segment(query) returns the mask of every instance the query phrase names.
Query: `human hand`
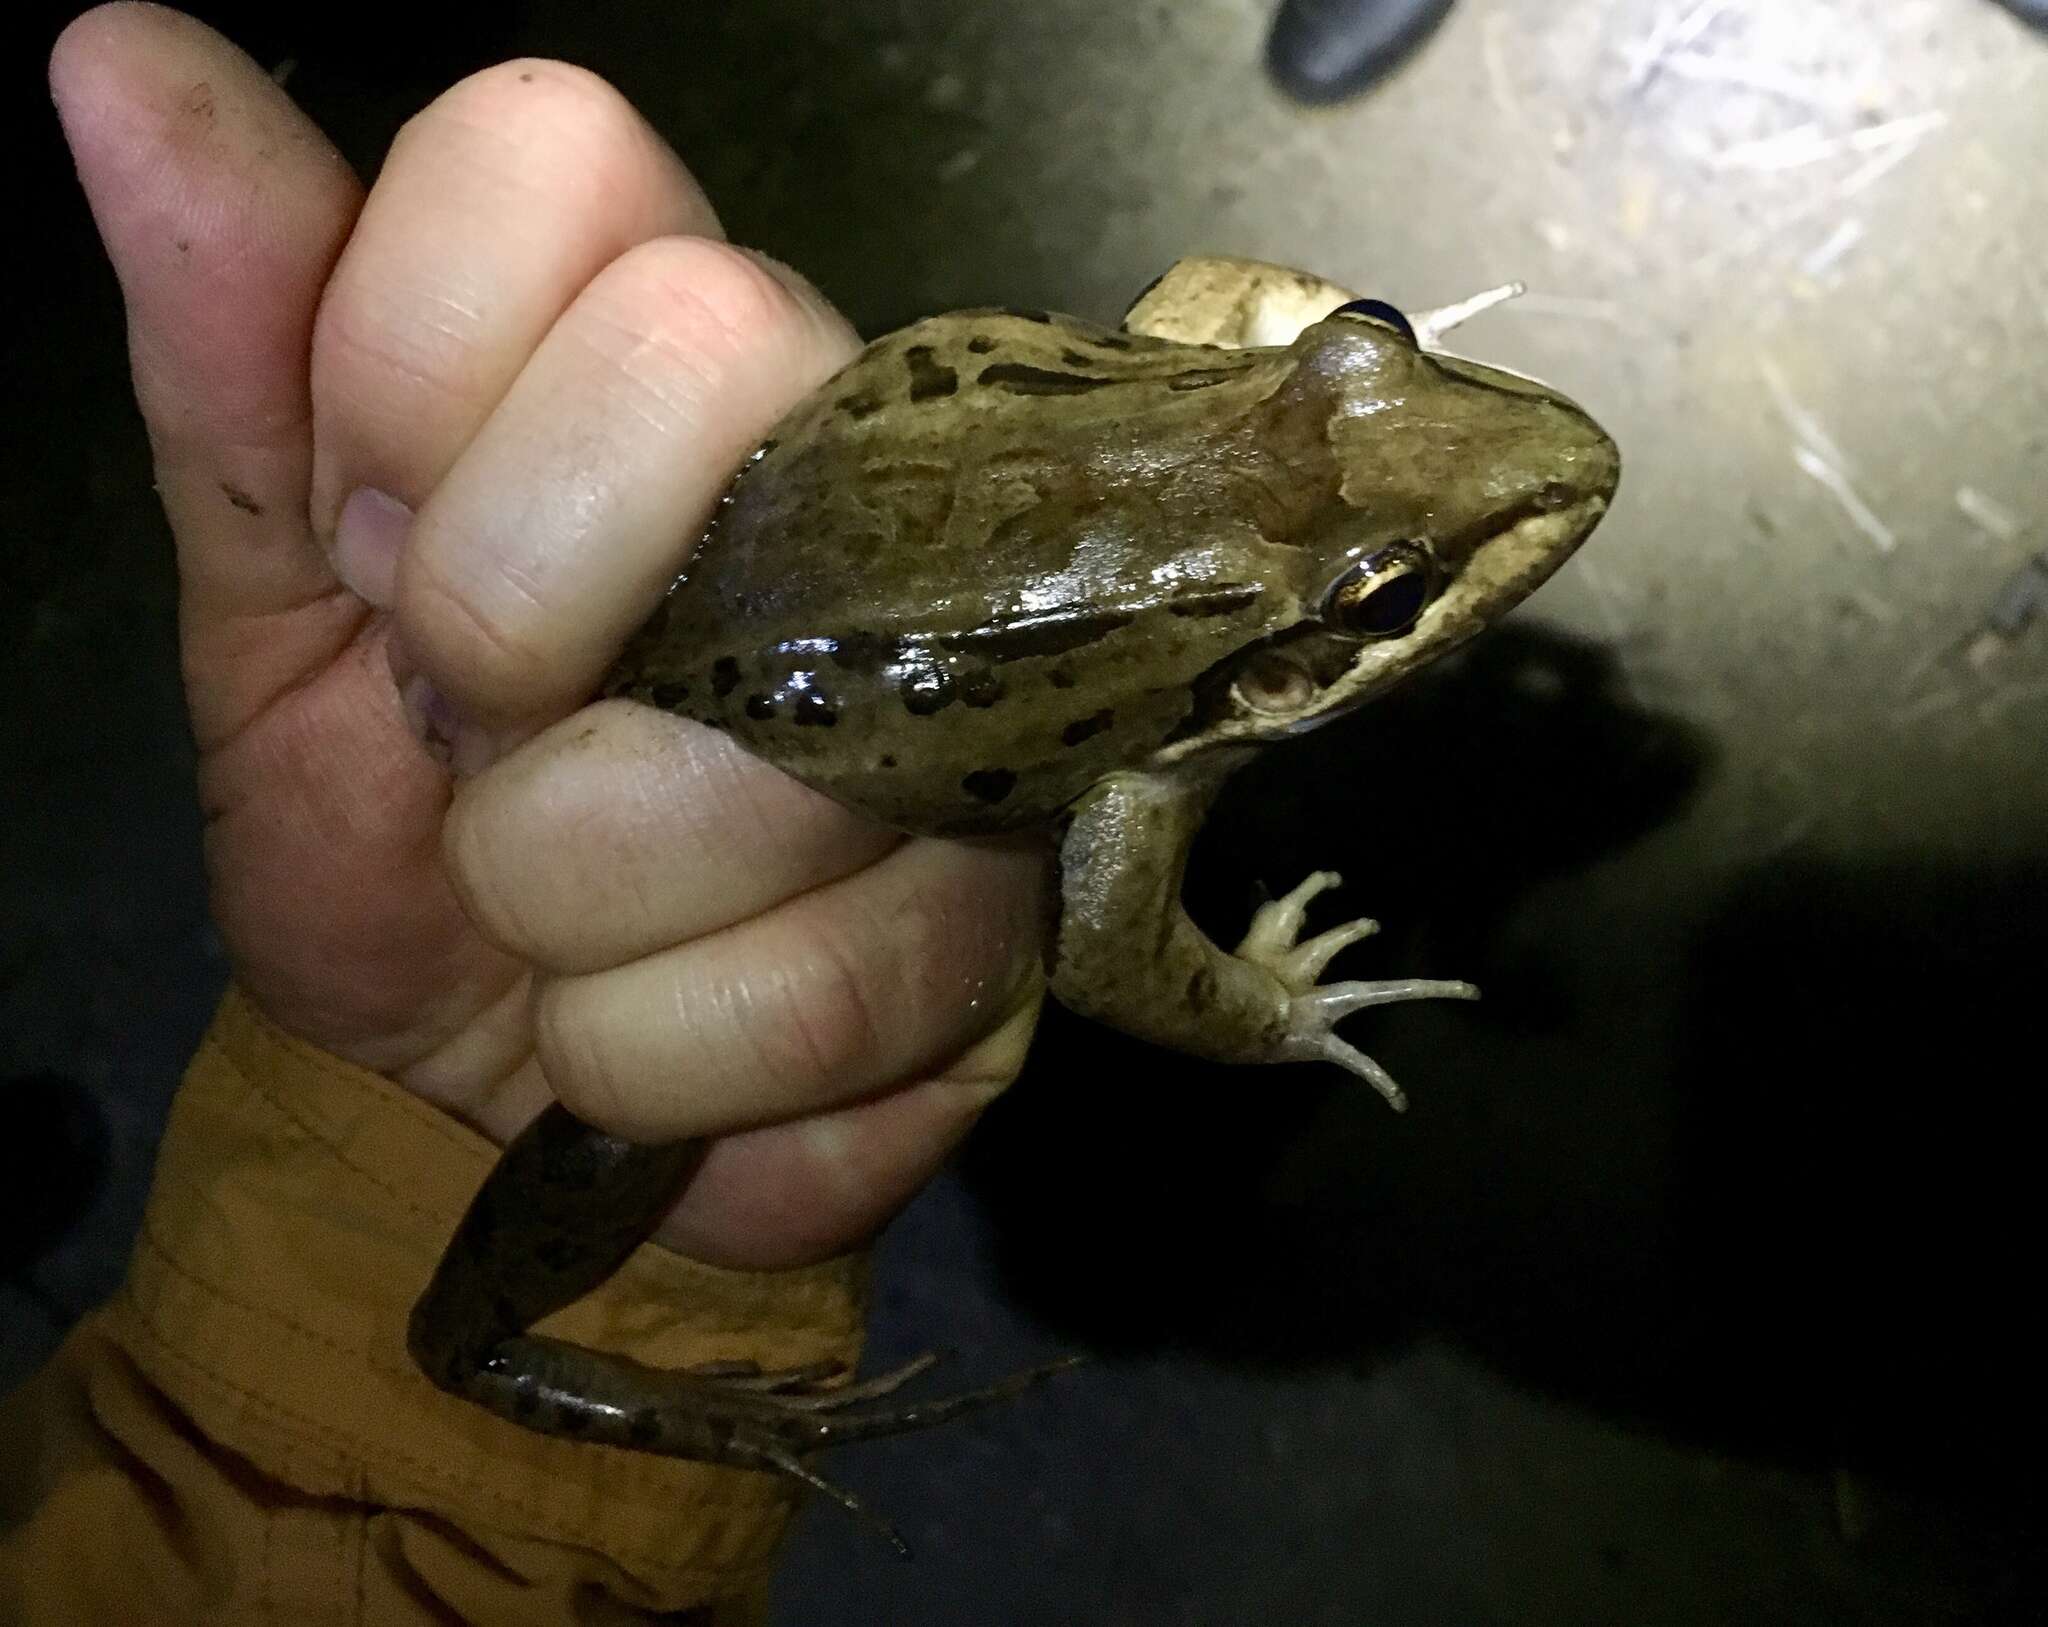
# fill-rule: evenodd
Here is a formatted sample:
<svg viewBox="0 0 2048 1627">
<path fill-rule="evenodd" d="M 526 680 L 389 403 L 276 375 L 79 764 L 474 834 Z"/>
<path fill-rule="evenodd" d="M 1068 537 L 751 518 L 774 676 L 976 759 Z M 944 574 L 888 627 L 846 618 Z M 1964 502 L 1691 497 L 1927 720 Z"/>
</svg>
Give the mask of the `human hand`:
<svg viewBox="0 0 2048 1627">
<path fill-rule="evenodd" d="M 620 701 L 579 709 L 622 641 L 659 599 L 746 450 L 855 347 L 845 323 L 793 273 L 723 244 L 710 206 L 677 157 L 605 83 L 561 63 L 513 62 L 466 79 L 405 126 L 368 197 L 336 151 L 253 61 L 194 20 L 152 6 L 108 5 L 68 28 L 51 62 L 57 107 L 126 301 L 136 387 L 178 551 L 184 674 L 198 748 L 214 909 L 243 989 L 281 1026 L 400 1083 L 504 1141 L 554 1095 L 599 1127 L 642 1139 L 721 1136 L 659 1240 L 715 1263 L 769 1268 L 823 1257 L 859 1241 L 909 1197 L 1021 1063 L 1038 1006 L 1044 859 L 1033 850 L 897 839 L 692 724 Z"/>
</svg>

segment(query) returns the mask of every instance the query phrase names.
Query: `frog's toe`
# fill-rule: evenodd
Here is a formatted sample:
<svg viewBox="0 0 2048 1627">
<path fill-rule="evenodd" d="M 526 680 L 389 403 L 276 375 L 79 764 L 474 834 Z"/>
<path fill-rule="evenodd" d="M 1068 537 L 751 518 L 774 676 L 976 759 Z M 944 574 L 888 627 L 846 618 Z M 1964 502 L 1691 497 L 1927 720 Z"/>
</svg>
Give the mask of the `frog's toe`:
<svg viewBox="0 0 2048 1627">
<path fill-rule="evenodd" d="M 770 1370 L 751 1360 L 730 1359 L 694 1364 L 682 1369 L 689 1377 L 713 1381 L 734 1390 L 751 1390 L 771 1393 L 806 1390 L 836 1378 L 847 1371 L 846 1364 L 836 1361 L 822 1361 L 798 1367 Z"/>
<path fill-rule="evenodd" d="M 1235 951 L 1236 956 L 1274 975 L 1292 995 L 1310 991 L 1332 959 L 1344 949 L 1378 932 L 1378 922 L 1360 917 L 1302 942 L 1297 942 L 1304 925 L 1308 905 L 1321 894 L 1342 885 L 1340 874 L 1330 870 L 1314 872 L 1283 898 L 1265 903 L 1255 913 L 1249 929 Z"/>
<path fill-rule="evenodd" d="M 937 1352 L 926 1352 L 894 1369 L 862 1382 L 825 1387 L 815 1384 L 789 1387 L 776 1392 L 786 1398 L 792 1406 L 808 1411 L 831 1411 L 855 1403 L 887 1396 L 938 1363 L 941 1358 Z"/>
<path fill-rule="evenodd" d="M 1334 1025 L 1344 1017 L 1368 1007 L 1427 998 L 1477 999 L 1480 991 L 1468 982 L 1445 980 L 1406 979 L 1374 982 L 1346 982 L 1297 994 L 1289 1001 L 1286 1032 L 1280 1055 L 1282 1060 L 1320 1060 L 1330 1062 L 1371 1083 L 1396 1111 L 1406 1110 L 1406 1095 L 1382 1065 L 1334 1033 Z"/>
<path fill-rule="evenodd" d="M 1313 990 L 1330 961 L 1344 949 L 1375 934 L 1379 929 L 1377 921 L 1361 918 L 1324 932 L 1262 963 L 1294 994 L 1299 995 Z"/>
<path fill-rule="evenodd" d="M 855 1440 L 864 1440 L 916 1431 L 1014 1397 L 1046 1379 L 1077 1365 L 1081 1358 L 1067 1357 L 1010 1375 L 979 1389 L 939 1397 L 901 1401 L 886 1407 L 859 1407 L 889 1395 L 937 1363 L 937 1353 L 925 1353 L 897 1368 L 864 1382 L 771 1392 L 746 1379 L 695 1379 L 669 1399 L 675 1414 L 693 1421 L 712 1416 L 725 1420 L 741 1460 L 765 1458 L 772 1449 L 804 1453 Z"/>
<path fill-rule="evenodd" d="M 911 1432 L 1008 1399 L 1079 1362 L 1072 1356 L 1019 1372 L 983 1388 L 946 1397 L 850 1410 L 852 1404 L 881 1398 L 931 1367 L 939 1358 L 929 1352 L 873 1380 L 807 1394 L 728 1394 L 723 1403 L 698 1395 L 680 1403 L 694 1422 L 714 1416 L 725 1441 L 718 1459 L 775 1471 L 817 1490 L 876 1527 L 900 1553 L 909 1554 L 899 1534 L 855 1495 L 825 1478 L 803 1461 L 810 1453 L 837 1444 Z"/>
<path fill-rule="evenodd" d="M 1237 956 L 1279 973 L 1278 963 L 1294 951 L 1305 920 L 1308 905 L 1321 894 L 1343 885 L 1340 873 L 1325 870 L 1312 873 L 1283 897 L 1263 904 L 1255 911 L 1251 924 L 1236 951 Z"/>
</svg>

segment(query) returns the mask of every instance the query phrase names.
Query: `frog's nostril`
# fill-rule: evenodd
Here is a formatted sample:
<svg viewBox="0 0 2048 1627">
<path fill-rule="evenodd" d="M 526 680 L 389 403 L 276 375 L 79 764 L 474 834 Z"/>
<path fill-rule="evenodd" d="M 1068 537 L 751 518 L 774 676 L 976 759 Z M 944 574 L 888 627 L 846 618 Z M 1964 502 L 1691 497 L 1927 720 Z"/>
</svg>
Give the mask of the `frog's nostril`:
<svg viewBox="0 0 2048 1627">
<path fill-rule="evenodd" d="M 1544 484 L 1534 496 L 1534 507 L 1541 512 L 1554 512 L 1570 506 L 1575 500 L 1575 495 L 1571 487 L 1561 482 L 1552 481 Z"/>
</svg>

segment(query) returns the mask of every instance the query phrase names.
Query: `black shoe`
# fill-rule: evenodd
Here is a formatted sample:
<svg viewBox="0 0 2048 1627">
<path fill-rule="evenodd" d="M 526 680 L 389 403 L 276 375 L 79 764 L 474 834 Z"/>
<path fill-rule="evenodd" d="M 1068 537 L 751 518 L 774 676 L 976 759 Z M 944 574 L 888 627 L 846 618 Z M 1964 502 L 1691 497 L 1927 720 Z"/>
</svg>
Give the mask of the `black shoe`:
<svg viewBox="0 0 2048 1627">
<path fill-rule="evenodd" d="M 1268 43 L 1267 66 L 1275 81 L 1293 98 L 1308 104 L 1328 104 L 1358 93 L 1392 70 L 1437 27 L 1450 8 L 1451 0 L 1282 0 Z"/>
</svg>

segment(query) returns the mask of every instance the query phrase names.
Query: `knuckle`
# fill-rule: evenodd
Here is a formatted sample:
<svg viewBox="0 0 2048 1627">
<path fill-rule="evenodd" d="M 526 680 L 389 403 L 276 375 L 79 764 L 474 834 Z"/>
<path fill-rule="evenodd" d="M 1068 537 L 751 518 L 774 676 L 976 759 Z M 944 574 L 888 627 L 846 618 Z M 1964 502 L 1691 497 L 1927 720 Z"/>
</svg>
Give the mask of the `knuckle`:
<svg viewBox="0 0 2048 1627">
<path fill-rule="evenodd" d="M 775 997 L 752 1033 L 765 1075 L 772 1079 L 793 1069 L 811 1084 L 805 1095 L 831 1096 L 835 1087 L 870 1083 L 887 1044 L 883 1025 L 892 956 L 858 953 L 847 937 L 824 930 L 815 934 L 799 967 L 777 980 Z"/>
<path fill-rule="evenodd" d="M 603 1043 L 602 1019 L 593 1011 L 592 979 L 571 977 L 540 982 L 534 997 L 534 1028 L 536 1052 L 549 1085 L 562 1105 L 583 1121 L 620 1134 L 631 1127 L 630 1121 L 637 1094 L 634 1080 L 622 1073 L 616 1048 Z"/>
<path fill-rule="evenodd" d="M 520 808 L 492 794 L 489 773 L 456 796 L 443 823 L 442 854 L 445 871 L 466 915 L 493 944 L 530 962 L 556 969 L 567 969 L 555 942 L 565 912 L 546 909 L 548 872 L 532 862 L 537 845 Z"/>
<path fill-rule="evenodd" d="M 549 673 L 553 653 L 535 637 L 544 610 L 527 586 L 502 569 L 497 584 L 467 584 L 452 578 L 441 555 L 450 548 L 464 547 L 463 539 L 437 536 L 429 509 L 416 527 L 411 555 L 400 577 L 399 619 L 406 645 L 459 700 L 474 703 L 489 696 L 488 712 L 510 714 L 521 710 L 539 680 Z"/>
<path fill-rule="evenodd" d="M 621 332 L 629 333 L 700 370 L 720 372 L 778 343 L 801 323 L 801 313 L 788 289 L 748 255 L 711 239 L 669 235 L 644 241 L 619 256 L 593 283 L 589 294 Z"/>
<path fill-rule="evenodd" d="M 458 793 L 448 812 L 443 825 L 442 854 L 445 871 L 466 912 L 493 936 L 501 936 L 506 911 L 499 895 L 499 842 L 495 814 L 484 805 L 484 798 Z"/>
<path fill-rule="evenodd" d="M 361 415 L 396 427 L 400 416 L 391 409 L 395 391 L 409 416 L 423 401 L 438 406 L 469 401 L 476 386 L 476 354 L 481 336 L 475 314 L 452 298 L 423 298 L 389 280 L 393 271 L 390 263 L 368 264 L 359 259 L 343 264 L 321 304 L 315 328 L 311 374 L 316 402 L 329 408 L 343 404 Z"/>
</svg>

